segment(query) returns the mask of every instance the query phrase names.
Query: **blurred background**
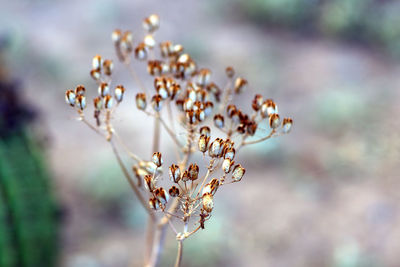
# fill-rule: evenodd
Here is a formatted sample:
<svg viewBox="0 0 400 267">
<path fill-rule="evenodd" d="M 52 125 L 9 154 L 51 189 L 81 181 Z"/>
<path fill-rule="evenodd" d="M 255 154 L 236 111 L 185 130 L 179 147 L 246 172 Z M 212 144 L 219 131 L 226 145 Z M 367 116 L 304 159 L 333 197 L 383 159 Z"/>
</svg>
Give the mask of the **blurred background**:
<svg viewBox="0 0 400 267">
<path fill-rule="evenodd" d="M 256 91 L 275 100 L 281 114 L 294 118 L 294 129 L 289 135 L 243 149 L 240 158 L 247 171 L 243 181 L 218 192 L 212 219 L 208 221 L 207 228 L 185 241 L 183 266 L 322 266 L 349 267 L 400 266 L 400 184 L 399 180 L 400 128 L 398 117 L 400 109 L 400 2 L 393 0 L 237 0 L 210 1 L 102 0 L 78 1 L 22 0 L 10 1 L 0 0 L 0 137 L 0 266 L 45 266 L 90 267 L 127 266 L 132 259 L 140 266 L 144 249 L 145 216 L 122 176 L 108 145 L 92 131 L 76 120 L 75 115 L 64 102 L 64 91 L 82 83 L 95 96 L 96 86 L 89 76 L 92 57 L 97 54 L 116 60 L 110 36 L 115 28 L 130 29 L 138 39 L 142 37 L 141 20 L 154 12 L 160 15 L 161 27 L 156 36 L 157 40 L 172 40 L 183 45 L 201 66 L 211 68 L 218 84 L 224 84 L 224 67 L 231 65 L 250 82 L 250 92 L 238 104 L 250 109 L 250 101 Z M 137 89 L 126 69 L 116 62 L 115 79 L 129 90 L 118 112 L 116 127 L 133 150 L 143 157 L 150 157 L 150 143 L 146 142 L 153 126 L 135 109 L 133 98 Z M 176 242 L 171 233 L 167 238 L 161 266 L 168 266 L 175 260 Z M 173 145 L 164 137 L 161 148 L 166 151 Z M 145 74 L 145 66 L 137 64 L 138 73 Z M 144 79 L 149 87 L 152 83 L 151 79 Z"/>
</svg>

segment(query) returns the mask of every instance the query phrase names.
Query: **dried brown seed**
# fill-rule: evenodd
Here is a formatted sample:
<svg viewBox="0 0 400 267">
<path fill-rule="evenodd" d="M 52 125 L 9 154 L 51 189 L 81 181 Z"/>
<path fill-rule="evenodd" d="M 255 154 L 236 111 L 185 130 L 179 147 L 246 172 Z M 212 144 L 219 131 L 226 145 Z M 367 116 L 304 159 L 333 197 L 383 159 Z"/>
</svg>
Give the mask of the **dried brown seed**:
<svg viewBox="0 0 400 267">
<path fill-rule="evenodd" d="M 226 109 L 228 117 L 231 118 L 237 113 L 237 107 L 234 105 L 232 104 L 227 106 L 227 111 Z"/>
<path fill-rule="evenodd" d="M 282 125 L 282 129 L 284 133 L 288 133 L 290 132 L 292 127 L 293 121 L 291 118 L 284 118 L 283 121 Z"/>
<path fill-rule="evenodd" d="M 152 209 L 156 210 L 159 209 L 159 201 L 155 198 L 150 198 L 149 201 L 149 205 Z"/>
<path fill-rule="evenodd" d="M 219 180 L 217 178 L 213 178 L 210 182 L 211 183 L 206 184 L 202 191 L 202 195 L 209 193 L 213 195 L 215 194 L 220 184 Z"/>
<path fill-rule="evenodd" d="M 232 179 L 236 182 L 240 181 L 244 175 L 245 173 L 245 169 L 239 164 L 235 166 L 232 173 Z"/>
<path fill-rule="evenodd" d="M 200 133 L 200 135 L 205 135 L 206 137 L 210 137 L 210 133 L 211 131 L 209 127 L 208 126 L 205 126 L 201 127 L 199 131 Z"/>
<path fill-rule="evenodd" d="M 188 171 L 186 170 L 185 170 L 182 176 L 181 180 L 184 182 L 186 182 L 190 180 L 190 176 Z"/>
<path fill-rule="evenodd" d="M 125 90 L 124 86 L 122 85 L 118 85 L 117 87 L 116 85 L 115 92 L 115 97 L 117 101 L 117 102 L 121 102 L 123 99 L 124 94 Z"/>
<path fill-rule="evenodd" d="M 137 108 L 141 110 L 145 110 L 147 105 L 146 98 L 146 94 L 144 93 L 138 93 L 136 96 L 136 104 Z"/>
<path fill-rule="evenodd" d="M 144 181 L 145 187 L 149 192 L 153 192 L 155 188 L 155 184 L 154 182 L 153 175 L 148 174 L 144 176 Z"/>
<path fill-rule="evenodd" d="M 150 33 L 154 32 L 155 31 L 159 28 L 160 25 L 159 16 L 155 14 L 153 14 L 143 20 L 143 26 L 146 31 Z"/>
<path fill-rule="evenodd" d="M 117 29 L 113 31 L 111 36 L 112 40 L 115 43 L 113 44 L 117 44 L 121 41 L 122 35 L 122 34 L 121 30 Z"/>
<path fill-rule="evenodd" d="M 76 98 L 76 104 L 79 109 L 82 110 L 86 107 L 86 99 L 84 95 L 77 95 Z"/>
<path fill-rule="evenodd" d="M 151 102 L 152 102 L 152 106 L 155 111 L 157 112 L 161 111 L 162 107 L 162 97 L 158 94 L 157 94 L 153 96 Z"/>
<path fill-rule="evenodd" d="M 139 44 L 135 49 L 135 58 L 142 61 L 147 59 L 148 51 L 148 50 L 147 46 L 143 43 L 139 43 Z"/>
<path fill-rule="evenodd" d="M 109 76 L 111 75 L 114 68 L 114 65 L 112 60 L 108 60 L 108 59 L 103 62 L 103 66 L 104 74 L 108 75 Z"/>
<path fill-rule="evenodd" d="M 177 183 L 178 183 L 181 178 L 181 172 L 179 166 L 175 164 L 174 164 L 169 167 L 169 176 L 171 181 Z"/>
<path fill-rule="evenodd" d="M 93 57 L 92 62 L 92 68 L 93 70 L 97 70 L 100 71 L 102 64 L 102 59 L 100 55 L 97 55 Z"/>
<path fill-rule="evenodd" d="M 178 197 L 179 195 L 179 190 L 176 186 L 172 186 L 169 190 L 169 195 L 172 197 Z"/>
<path fill-rule="evenodd" d="M 199 172 L 199 167 L 198 165 L 194 163 L 195 164 L 191 164 L 188 169 L 189 172 L 189 176 L 192 181 L 197 180 Z"/>
<path fill-rule="evenodd" d="M 112 99 L 111 94 L 110 96 L 109 94 L 105 96 L 104 99 L 104 104 L 106 109 L 110 110 L 113 106 L 113 97 Z"/>
<path fill-rule="evenodd" d="M 152 156 L 152 162 L 158 167 L 162 167 L 160 166 L 164 163 L 163 162 L 162 156 L 160 152 L 154 152 Z"/>
<path fill-rule="evenodd" d="M 82 85 L 78 85 L 75 89 L 75 96 L 77 97 L 79 95 L 85 95 L 85 91 L 86 91 L 85 87 Z"/>
<path fill-rule="evenodd" d="M 103 106 L 103 102 L 101 97 L 99 96 L 93 99 L 94 103 L 95 110 L 99 111 L 101 110 Z"/>
<path fill-rule="evenodd" d="M 209 151 L 209 155 L 212 157 L 217 157 L 221 156 L 222 152 L 223 139 L 217 138 L 210 144 Z"/>
<path fill-rule="evenodd" d="M 252 102 L 252 106 L 253 110 L 257 112 L 261 107 L 263 103 L 263 98 L 260 94 L 256 94 Z"/>
<path fill-rule="evenodd" d="M 228 173 L 230 172 L 234 163 L 234 161 L 233 161 L 229 158 L 225 158 L 222 164 L 222 168 L 223 172 L 227 174 Z"/>
<path fill-rule="evenodd" d="M 214 117 L 214 123 L 217 128 L 222 129 L 224 126 L 224 117 L 220 114 L 216 114 Z"/>
<path fill-rule="evenodd" d="M 269 124 L 272 129 L 275 129 L 279 127 L 281 122 L 280 123 L 280 118 L 278 114 L 274 113 L 270 115 L 269 120 Z"/>
<path fill-rule="evenodd" d="M 73 107 L 74 105 L 75 107 L 76 96 L 73 90 L 67 90 L 65 94 L 65 97 L 66 103 Z"/>
<path fill-rule="evenodd" d="M 271 99 L 266 99 L 261 106 L 261 111 L 260 113 L 263 118 L 271 116 L 273 114 L 278 113 L 278 108 L 274 101 Z"/>
<path fill-rule="evenodd" d="M 100 71 L 98 70 L 93 70 L 95 69 L 91 70 L 90 75 L 95 81 L 98 81 L 100 79 L 101 75 Z"/>
<path fill-rule="evenodd" d="M 200 134 L 198 145 L 199 150 L 204 153 L 206 152 L 208 148 L 208 144 L 210 139 L 210 137 L 203 134 L 201 136 Z"/>
<path fill-rule="evenodd" d="M 228 66 L 225 71 L 228 78 L 232 78 L 235 74 L 235 72 L 233 68 L 234 67 Z"/>
<path fill-rule="evenodd" d="M 247 80 L 239 77 L 235 79 L 234 89 L 235 93 L 239 94 L 240 93 L 244 90 L 246 85 L 248 84 Z"/>
<path fill-rule="evenodd" d="M 109 86 L 108 83 L 101 83 L 98 88 L 98 92 L 99 96 L 103 97 L 109 94 L 110 92 Z"/>
<path fill-rule="evenodd" d="M 235 156 L 235 149 L 232 145 L 232 147 L 228 147 L 224 152 L 224 159 L 228 159 L 233 160 Z M 224 142 L 227 144 L 228 144 L 228 142 Z"/>
<path fill-rule="evenodd" d="M 251 136 L 253 136 L 255 133 L 257 129 L 257 127 L 258 127 L 256 122 L 255 121 L 251 121 L 247 123 L 247 133 Z"/>
<path fill-rule="evenodd" d="M 203 205 L 203 209 L 207 212 L 209 213 L 213 211 L 212 210 L 214 206 L 213 199 L 213 195 L 211 193 L 207 193 L 203 195 L 202 203 Z"/>
<path fill-rule="evenodd" d="M 168 203 L 169 197 L 169 196 L 166 190 L 162 187 L 158 188 L 156 188 L 154 192 L 157 199 L 161 204 L 166 205 L 167 201 Z"/>
</svg>

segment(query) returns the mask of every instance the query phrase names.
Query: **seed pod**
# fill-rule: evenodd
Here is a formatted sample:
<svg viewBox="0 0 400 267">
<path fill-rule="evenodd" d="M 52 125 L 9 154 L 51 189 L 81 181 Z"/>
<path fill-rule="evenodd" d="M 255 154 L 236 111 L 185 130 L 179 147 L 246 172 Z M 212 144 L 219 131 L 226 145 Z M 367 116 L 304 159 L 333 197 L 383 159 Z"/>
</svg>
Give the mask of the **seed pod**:
<svg viewBox="0 0 400 267">
<path fill-rule="evenodd" d="M 112 99 L 111 94 L 110 96 L 109 94 L 105 96 L 104 99 L 104 104 L 106 109 L 109 110 L 113 107 L 113 97 Z"/>
<path fill-rule="evenodd" d="M 160 25 L 159 16 L 155 14 L 153 14 L 143 20 L 143 26 L 146 31 L 150 33 L 154 32 L 155 31 L 159 28 Z"/>
<path fill-rule="evenodd" d="M 149 174 L 144 176 L 144 183 L 145 187 L 149 192 L 153 192 L 155 188 L 155 184 L 154 182 L 153 175 L 152 175 Z"/>
<path fill-rule="evenodd" d="M 150 198 L 149 201 L 149 205 L 152 209 L 156 210 L 159 209 L 159 202 L 156 198 L 152 197 L 154 198 Z"/>
<path fill-rule="evenodd" d="M 235 156 L 235 148 L 231 147 L 230 147 L 226 149 L 224 153 L 224 159 L 228 159 L 233 160 Z M 225 143 L 227 143 L 226 141 Z"/>
<path fill-rule="evenodd" d="M 208 126 L 205 126 L 201 127 L 199 131 L 200 133 L 200 135 L 205 135 L 206 137 L 210 137 L 210 128 Z"/>
<path fill-rule="evenodd" d="M 215 178 L 214 178 L 209 182 L 211 183 L 206 184 L 202 191 L 202 195 L 209 193 L 213 195 L 215 194 L 220 184 L 219 180 Z"/>
<path fill-rule="evenodd" d="M 189 176 L 192 181 L 197 180 L 199 171 L 199 166 L 196 164 L 191 164 L 188 169 L 189 173 Z"/>
<path fill-rule="evenodd" d="M 222 139 L 218 138 L 216 138 L 211 144 L 209 148 L 209 155 L 212 157 L 217 157 L 221 156 L 222 152 L 222 147 L 223 143 Z"/>
<path fill-rule="evenodd" d="M 233 67 L 228 66 L 225 71 L 226 71 L 226 74 L 228 78 L 232 78 L 235 74 L 235 72 L 233 68 Z"/>
<path fill-rule="evenodd" d="M 173 83 L 169 88 L 169 92 L 171 100 L 172 100 L 176 97 L 175 96 L 179 94 L 181 89 L 180 85 L 177 83 Z"/>
<path fill-rule="evenodd" d="M 75 96 L 77 97 L 79 95 L 85 95 L 85 91 L 86 91 L 85 87 L 82 85 L 78 85 L 75 89 Z"/>
<path fill-rule="evenodd" d="M 184 182 L 186 182 L 190 180 L 190 176 L 188 171 L 186 170 L 185 170 L 182 176 L 181 180 Z"/>
<path fill-rule="evenodd" d="M 111 38 L 114 43 L 114 44 L 118 44 L 121 40 L 122 36 L 121 30 L 117 29 L 113 31 L 111 37 Z"/>
<path fill-rule="evenodd" d="M 224 117 L 220 114 L 216 114 L 214 117 L 214 123 L 217 128 L 222 129 L 224 126 Z"/>
<path fill-rule="evenodd" d="M 144 93 L 138 93 L 136 96 L 136 105 L 139 110 L 145 110 L 147 105 L 146 98 L 146 94 Z"/>
<path fill-rule="evenodd" d="M 255 133 L 257 129 L 257 123 L 254 121 L 250 121 L 247 125 L 247 133 L 251 136 L 253 136 Z"/>
<path fill-rule="evenodd" d="M 173 186 L 169 189 L 169 195 L 172 197 L 178 197 L 179 195 L 179 189 L 177 187 Z"/>
<path fill-rule="evenodd" d="M 234 86 L 234 90 L 236 94 L 238 94 L 242 92 L 245 88 L 245 87 L 248 83 L 247 80 L 246 80 L 242 78 L 238 77 L 239 78 L 236 78 Z"/>
<path fill-rule="evenodd" d="M 210 139 L 210 137 L 203 134 L 199 137 L 198 145 L 199 151 L 200 151 L 204 153 L 206 152 L 208 148 L 208 144 Z"/>
<path fill-rule="evenodd" d="M 124 86 L 123 85 L 120 85 L 116 86 L 114 93 L 115 95 L 115 97 L 118 103 L 120 103 L 123 99 L 124 94 L 125 90 Z"/>
<path fill-rule="evenodd" d="M 204 121 L 205 117 L 205 113 L 203 109 L 198 109 L 195 113 L 196 118 L 198 122 L 200 122 Z"/>
<path fill-rule="evenodd" d="M 292 127 L 293 121 L 291 118 L 284 118 L 283 121 L 282 125 L 282 129 L 284 133 L 288 133 L 290 132 Z"/>
<path fill-rule="evenodd" d="M 154 47 L 156 43 L 155 39 L 154 39 L 153 35 L 149 35 L 151 34 L 147 35 L 144 38 L 144 43 L 147 47 L 151 48 L 155 48 Z"/>
<path fill-rule="evenodd" d="M 213 206 L 214 208 L 213 198 L 212 194 L 208 193 L 207 193 L 203 195 L 202 203 L 203 205 L 203 209 L 207 212 L 209 213 L 212 212 Z"/>
<path fill-rule="evenodd" d="M 93 70 L 97 70 L 100 71 L 102 64 L 102 59 L 100 55 L 97 55 L 93 57 L 92 62 L 92 68 Z"/>
<path fill-rule="evenodd" d="M 178 183 L 181 178 L 181 172 L 179 166 L 175 164 L 172 164 L 169 168 L 169 176 L 171 181 L 177 183 Z"/>
<path fill-rule="evenodd" d="M 172 55 L 173 53 L 173 46 L 171 42 L 170 41 L 167 41 L 160 43 L 160 48 L 162 57 L 168 57 Z"/>
<path fill-rule="evenodd" d="M 67 90 L 65 94 L 65 97 L 66 103 L 73 107 L 75 106 L 76 96 L 74 92 L 72 91 L 74 90 Z"/>
<path fill-rule="evenodd" d="M 210 116 L 212 112 L 214 105 L 212 102 L 208 101 L 209 102 L 205 102 L 204 105 L 204 112 L 206 117 Z"/>
<path fill-rule="evenodd" d="M 168 203 L 169 197 L 169 196 L 167 192 L 164 188 L 160 187 L 161 188 L 156 188 L 154 192 L 157 199 L 161 204 L 166 205 L 167 201 Z"/>
<path fill-rule="evenodd" d="M 152 156 L 152 162 L 158 167 L 162 167 L 160 166 L 164 163 L 163 162 L 162 156 L 160 152 L 154 152 Z"/>
<path fill-rule="evenodd" d="M 177 99 L 176 102 L 177 107 L 180 111 L 184 111 L 185 110 L 184 107 L 184 100 L 182 99 Z"/>
<path fill-rule="evenodd" d="M 256 94 L 252 102 L 252 106 L 253 110 L 257 112 L 261 107 L 263 103 L 263 98 L 260 94 Z"/>
<path fill-rule="evenodd" d="M 192 124 L 194 124 L 196 122 L 196 118 L 195 113 L 193 110 L 188 110 L 187 112 L 186 110 L 186 115 L 187 123 Z"/>
<path fill-rule="evenodd" d="M 137 177 L 138 182 L 138 186 L 141 187 L 142 183 L 142 181 L 146 180 L 145 179 L 145 176 L 149 174 L 148 173 L 147 171 L 143 169 L 138 167 L 139 166 L 134 165 L 132 168 L 133 174 L 134 172 L 136 179 Z"/>
<path fill-rule="evenodd" d="M 101 97 L 99 96 L 93 99 L 95 110 L 99 111 L 101 110 L 103 106 L 103 102 Z"/>
<path fill-rule="evenodd" d="M 99 96 L 104 97 L 108 94 L 110 93 L 109 85 L 106 83 L 101 83 L 98 88 L 98 92 Z"/>
<path fill-rule="evenodd" d="M 200 69 L 197 77 L 197 81 L 198 85 L 202 86 L 203 87 L 207 86 L 209 84 L 211 76 L 211 71 L 208 69 Z"/>
<path fill-rule="evenodd" d="M 158 60 L 150 60 L 148 61 L 147 70 L 150 75 L 156 76 L 160 76 L 161 75 L 163 70 L 162 67 L 162 62 Z"/>
<path fill-rule="evenodd" d="M 86 99 L 84 95 L 77 95 L 76 98 L 76 104 L 79 109 L 82 110 L 86 107 Z"/>
<path fill-rule="evenodd" d="M 269 118 L 269 124 L 272 129 L 275 129 L 279 127 L 280 125 L 280 119 L 279 114 L 273 113 L 275 114 L 272 114 Z"/>
<path fill-rule="evenodd" d="M 237 128 L 237 132 L 240 134 L 244 134 L 246 131 L 246 125 L 244 124 L 240 124 Z"/>
<path fill-rule="evenodd" d="M 178 55 L 182 53 L 184 49 L 184 48 L 181 44 L 177 44 L 173 46 L 173 53 L 176 55 Z"/>
<path fill-rule="evenodd" d="M 153 96 L 151 102 L 152 102 L 152 106 L 155 111 L 157 112 L 161 111 L 162 107 L 162 97 L 158 94 L 157 94 Z"/>
<path fill-rule="evenodd" d="M 263 118 L 271 116 L 273 114 L 278 113 L 278 108 L 274 101 L 271 99 L 266 99 L 261 106 L 261 113 L 260 113 Z"/>
<path fill-rule="evenodd" d="M 238 113 L 237 111 L 237 107 L 235 105 L 231 104 L 232 105 L 228 105 L 226 111 L 228 117 L 231 118 L 236 114 Z"/>
<path fill-rule="evenodd" d="M 95 69 L 91 70 L 90 75 L 95 81 L 98 81 L 100 79 L 101 75 L 100 71 L 98 70 L 93 70 Z"/>
<path fill-rule="evenodd" d="M 244 175 L 245 173 L 245 169 L 239 164 L 235 166 L 232 173 L 232 179 L 236 182 L 240 181 Z"/>
<path fill-rule="evenodd" d="M 130 31 L 126 31 L 123 35 L 121 40 L 120 43 L 120 47 L 122 51 L 126 54 L 130 54 L 132 52 L 133 48 L 133 36 L 131 32 Z"/>
<path fill-rule="evenodd" d="M 135 58 L 142 61 L 147 59 L 148 51 L 148 50 L 147 46 L 143 43 L 139 43 L 139 44 L 135 49 Z"/>
<path fill-rule="evenodd" d="M 156 88 L 157 93 L 161 96 L 163 100 L 167 99 L 169 95 L 169 93 L 166 87 L 164 86 L 166 85 L 161 85 Z"/>
<path fill-rule="evenodd" d="M 194 101 L 192 99 L 188 98 L 186 100 L 185 98 L 183 105 L 183 109 L 186 111 L 191 110 L 193 109 Z"/>
<path fill-rule="evenodd" d="M 111 75 L 114 68 L 114 65 L 112 60 L 108 60 L 108 59 L 103 62 L 103 66 L 104 74 L 109 76 Z"/>
<path fill-rule="evenodd" d="M 234 161 L 230 160 L 232 159 L 227 158 L 225 159 L 224 160 L 222 164 L 222 168 L 223 172 L 227 174 L 228 173 L 230 172 L 234 163 Z"/>
</svg>

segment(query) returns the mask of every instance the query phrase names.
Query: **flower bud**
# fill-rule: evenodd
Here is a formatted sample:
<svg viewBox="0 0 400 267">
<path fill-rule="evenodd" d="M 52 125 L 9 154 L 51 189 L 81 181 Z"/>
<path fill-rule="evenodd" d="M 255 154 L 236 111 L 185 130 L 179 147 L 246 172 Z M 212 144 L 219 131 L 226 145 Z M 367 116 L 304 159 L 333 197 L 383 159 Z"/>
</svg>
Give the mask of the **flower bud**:
<svg viewBox="0 0 400 267">
<path fill-rule="evenodd" d="M 206 152 L 208 148 L 208 144 L 210 139 L 210 137 L 203 134 L 199 137 L 198 148 L 200 149 L 198 150 L 204 153 Z"/>
<path fill-rule="evenodd" d="M 178 197 L 179 195 L 179 190 L 176 186 L 172 186 L 169 190 L 169 195 L 172 197 Z"/>
<path fill-rule="evenodd" d="M 144 93 L 138 93 L 136 96 L 136 105 L 139 110 L 145 110 L 147 105 L 146 98 L 146 94 Z"/>
<path fill-rule="evenodd" d="M 222 164 L 222 169 L 226 174 L 230 172 L 234 163 L 235 162 L 230 159 L 230 158 L 226 158 L 226 160 L 225 158 Z"/>
<path fill-rule="evenodd" d="M 144 176 L 144 183 L 145 187 L 149 192 L 153 192 L 155 188 L 155 184 L 154 182 L 153 175 L 152 175 L 149 174 Z"/>
<path fill-rule="evenodd" d="M 157 199 L 161 204 L 166 205 L 169 199 L 169 196 L 167 192 L 164 188 L 160 187 L 161 188 L 156 188 L 154 192 Z"/>
<path fill-rule="evenodd" d="M 100 55 L 97 55 L 93 57 L 92 62 L 92 69 L 95 70 L 100 70 L 102 65 L 102 59 Z"/>
<path fill-rule="evenodd" d="M 104 74 L 109 76 L 111 75 L 114 68 L 114 65 L 112 60 L 108 60 L 108 59 L 103 62 L 103 64 Z"/>
<path fill-rule="evenodd" d="M 216 114 L 214 117 L 214 123 L 217 128 L 222 129 L 224 126 L 224 117 L 220 114 Z"/>
<path fill-rule="evenodd" d="M 111 37 L 112 41 L 116 44 L 120 42 L 122 37 L 122 34 L 120 30 L 118 29 L 117 29 L 113 31 Z"/>
<path fill-rule="evenodd" d="M 74 105 L 75 107 L 76 96 L 74 92 L 72 91 L 74 90 L 67 90 L 65 94 L 65 97 L 66 103 L 73 107 Z"/>
<path fill-rule="evenodd" d="M 150 198 L 149 201 L 149 205 L 152 209 L 156 210 L 159 209 L 159 201 L 155 198 Z"/>
<path fill-rule="evenodd" d="M 225 71 L 228 78 L 232 78 L 235 74 L 235 72 L 233 68 L 233 67 L 228 66 Z"/>
<path fill-rule="evenodd" d="M 152 102 L 152 106 L 155 111 L 158 112 L 162 109 L 162 97 L 158 94 L 157 94 L 153 96 L 151 102 Z"/>
<path fill-rule="evenodd" d="M 272 99 L 266 99 L 261 106 L 261 113 L 260 113 L 263 118 L 271 116 L 273 114 L 278 113 L 278 109 L 276 104 L 275 103 Z"/>
<path fill-rule="evenodd" d="M 293 121 L 291 118 L 285 118 L 283 119 L 282 128 L 284 133 L 288 133 L 290 132 L 292 127 Z"/>
<path fill-rule="evenodd" d="M 190 176 L 188 171 L 186 170 L 185 170 L 182 176 L 181 180 L 184 182 L 186 182 L 190 180 Z"/>
<path fill-rule="evenodd" d="M 103 102 L 101 97 L 99 96 L 93 99 L 94 103 L 95 110 L 99 111 L 101 110 L 103 106 Z"/>
<path fill-rule="evenodd" d="M 275 113 L 273 114 L 269 117 L 269 124 L 272 129 L 275 129 L 279 127 L 281 122 L 280 123 L 280 118 L 278 114 Z"/>
<path fill-rule="evenodd" d="M 82 110 L 86 107 L 86 99 L 84 95 L 77 95 L 76 98 L 76 104 L 79 109 Z"/>
<path fill-rule="evenodd" d="M 113 97 L 112 99 L 111 94 L 110 96 L 109 94 L 105 96 L 104 99 L 104 104 L 106 109 L 109 110 L 113 107 Z"/>
<path fill-rule="evenodd" d="M 217 157 L 221 156 L 222 152 L 222 147 L 223 143 L 222 139 L 218 138 L 216 138 L 211 144 L 209 148 L 209 155 L 212 157 Z"/>
<path fill-rule="evenodd" d="M 153 14 L 143 20 L 143 26 L 146 31 L 150 33 L 154 32 L 155 31 L 159 28 L 160 25 L 159 16 L 155 14 Z"/>
<path fill-rule="evenodd" d="M 75 93 L 76 97 L 79 95 L 85 95 L 85 91 L 86 91 L 85 87 L 82 85 L 78 85 L 75 89 Z"/>
<path fill-rule="evenodd" d="M 117 87 L 116 85 L 115 92 L 115 97 L 117 101 L 118 102 L 120 103 L 123 99 L 123 94 L 124 96 L 125 89 L 123 85 L 118 85 Z"/>
<path fill-rule="evenodd" d="M 181 178 L 181 172 L 179 166 L 175 164 L 172 164 L 169 168 L 169 176 L 171 181 L 177 183 L 178 183 Z"/>
<path fill-rule="evenodd" d="M 189 167 L 188 172 L 189 170 L 189 176 L 192 181 L 197 180 L 199 171 L 199 166 L 196 164 L 191 164 Z"/>
<path fill-rule="evenodd" d="M 101 97 L 105 97 L 106 95 L 110 93 L 109 85 L 106 83 L 101 83 L 98 88 L 98 93 Z"/>
<path fill-rule="evenodd" d="M 203 208 L 206 212 L 210 213 L 212 210 L 214 206 L 213 199 L 213 195 L 209 193 L 207 193 L 203 195 L 202 204 L 203 204 Z"/>
<path fill-rule="evenodd" d="M 158 167 L 162 167 L 160 166 L 164 163 L 163 162 L 162 156 L 160 152 L 154 152 L 152 156 L 152 162 Z"/>
<path fill-rule="evenodd" d="M 91 70 L 90 75 L 95 81 L 98 81 L 100 79 L 101 75 L 100 71 L 98 70 L 93 70 L 95 69 Z"/>
<path fill-rule="evenodd" d="M 201 127 L 199 131 L 200 133 L 200 135 L 205 135 L 206 137 L 210 137 L 210 128 L 208 126 L 205 126 Z"/>
<path fill-rule="evenodd" d="M 235 166 L 232 173 L 232 179 L 236 182 L 240 181 L 244 175 L 245 173 L 245 169 L 239 164 Z"/>
<path fill-rule="evenodd" d="M 240 93 L 244 90 L 246 85 L 248 84 L 247 80 L 246 80 L 242 78 L 238 77 L 235 81 L 234 88 L 235 93 L 239 94 Z"/>
</svg>

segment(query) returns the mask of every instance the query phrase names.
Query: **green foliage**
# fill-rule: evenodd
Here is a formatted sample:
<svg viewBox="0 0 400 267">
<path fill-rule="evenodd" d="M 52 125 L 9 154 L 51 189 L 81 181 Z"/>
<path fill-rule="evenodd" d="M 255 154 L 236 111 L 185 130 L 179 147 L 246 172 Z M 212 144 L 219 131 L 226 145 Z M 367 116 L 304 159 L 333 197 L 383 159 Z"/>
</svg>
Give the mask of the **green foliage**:
<svg viewBox="0 0 400 267">
<path fill-rule="evenodd" d="M 55 210 L 56 212 L 55 202 L 51 195 L 48 180 L 48 176 L 43 166 L 41 154 L 34 142 L 23 133 L 20 133 L 0 139 L 0 267 L 22 266 L 37 267 L 55 266 L 55 262 L 57 254 L 57 238 L 58 226 Z"/>
</svg>

